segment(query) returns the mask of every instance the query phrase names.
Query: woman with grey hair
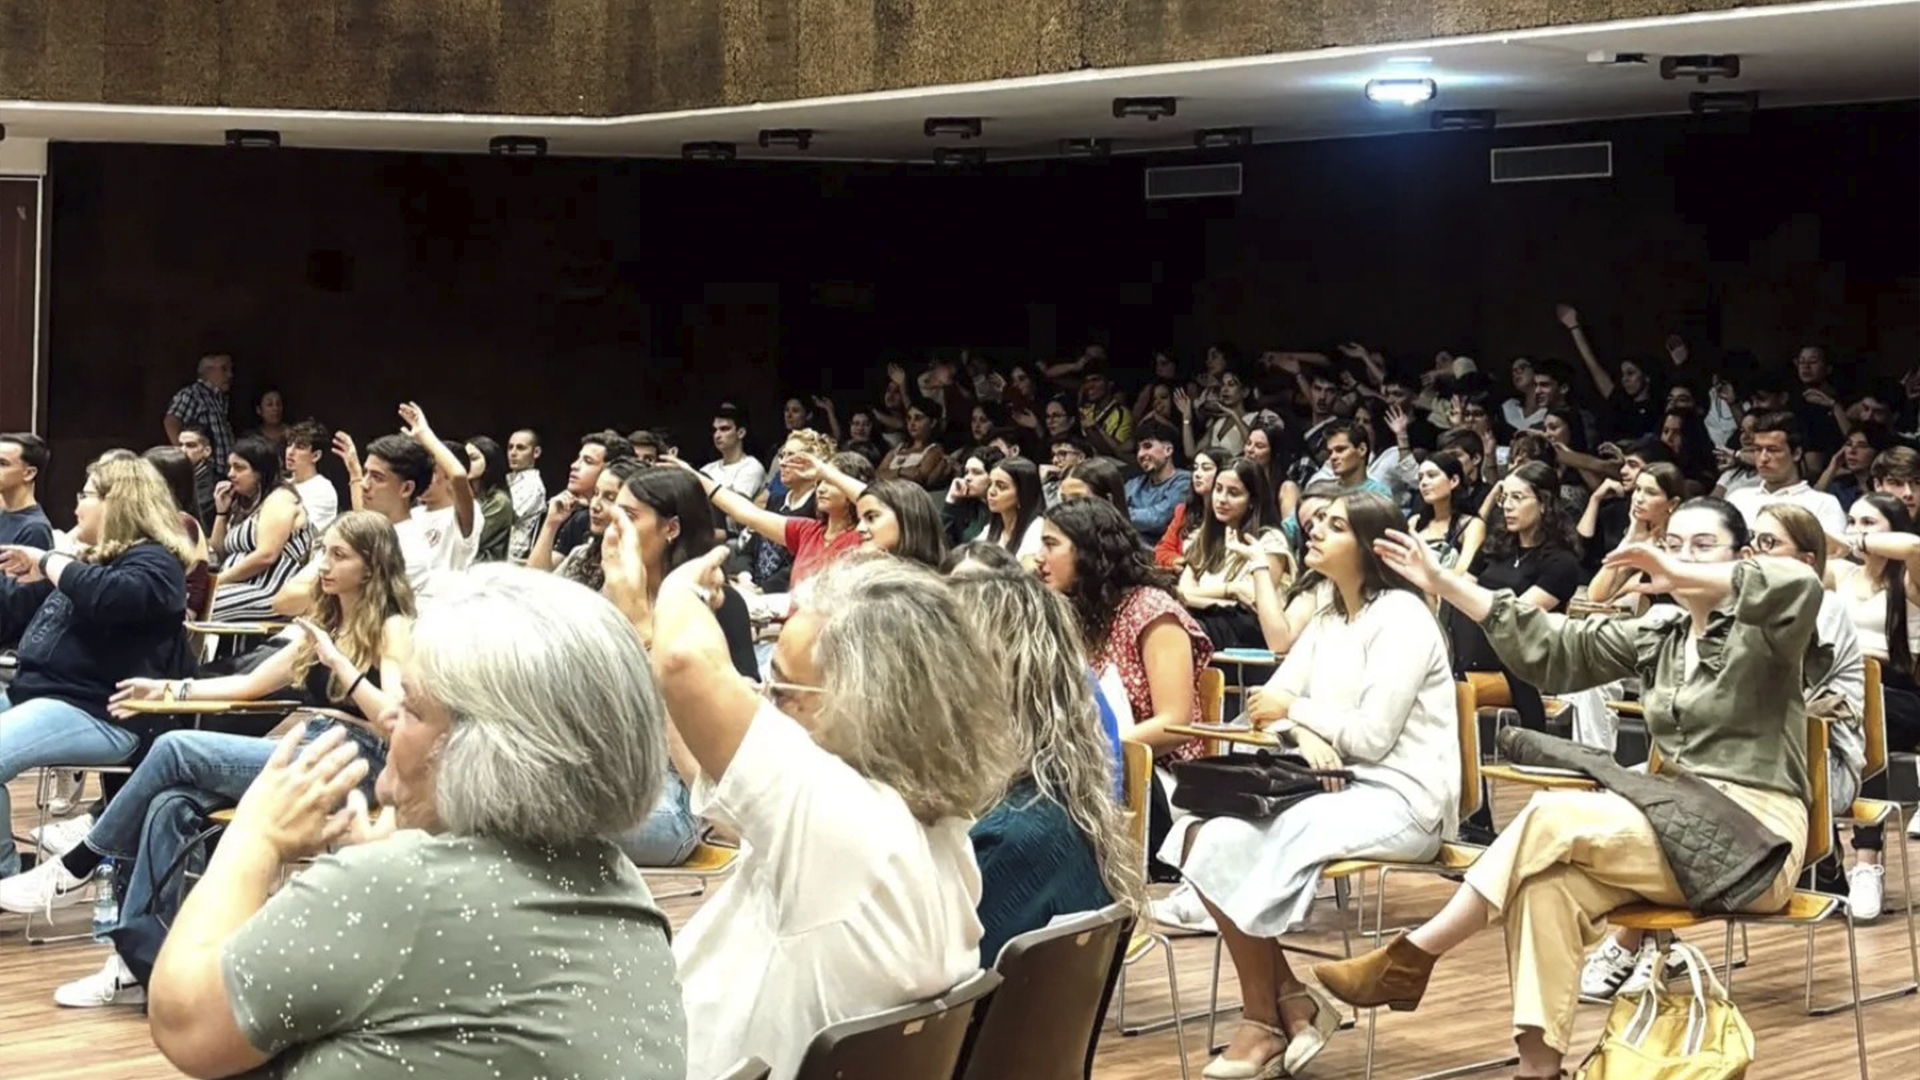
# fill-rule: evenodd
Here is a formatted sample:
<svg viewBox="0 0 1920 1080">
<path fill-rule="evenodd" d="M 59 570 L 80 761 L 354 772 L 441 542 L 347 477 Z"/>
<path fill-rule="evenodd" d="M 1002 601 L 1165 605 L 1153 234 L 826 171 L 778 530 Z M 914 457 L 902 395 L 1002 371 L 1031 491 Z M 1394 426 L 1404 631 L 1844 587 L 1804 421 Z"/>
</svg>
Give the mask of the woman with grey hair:
<svg viewBox="0 0 1920 1080">
<path fill-rule="evenodd" d="M 300 733 L 289 734 L 244 797 L 198 888 L 190 892 L 153 970 L 148 996 L 154 1042 L 177 1067 L 195 1076 L 228 1076 L 272 1063 L 271 1074 L 467 1075 L 485 1068 L 498 1075 L 681 1079 L 685 1073 L 685 1023 L 668 943 L 668 926 L 637 871 L 605 837 L 644 819 L 658 796 L 666 755 L 663 709 L 635 634 L 607 600 L 548 574 L 493 565 L 462 577 L 465 585 L 417 620 L 377 796 L 384 809 L 370 821 L 364 799 L 350 793 L 369 768 L 337 728 L 300 749 Z M 268 898 L 283 868 L 318 854 L 319 859 Z M 320 856 L 334 842 L 354 845 Z"/>
<path fill-rule="evenodd" d="M 951 585 L 922 566 L 891 556 L 849 556 L 832 564 L 802 585 L 776 647 L 763 697 L 732 670 L 725 641 L 710 606 L 722 582 L 723 551 L 715 551 L 681 566 L 665 579 L 652 606 L 652 659 L 672 723 L 702 768 L 693 793 L 697 812 L 736 829 L 745 842 L 739 870 L 697 913 L 675 942 L 689 1025 L 689 1076 L 710 1077 L 745 1053 L 767 1060 L 780 1080 L 791 1079 L 814 1032 L 835 1021 L 939 995 L 979 967 L 981 878 L 967 834 L 975 816 L 999 800 L 1014 763 L 1000 666 L 978 664 L 988 645 L 963 613 Z M 617 518 L 606 566 L 609 593 L 645 591 L 637 544 Z"/>
</svg>

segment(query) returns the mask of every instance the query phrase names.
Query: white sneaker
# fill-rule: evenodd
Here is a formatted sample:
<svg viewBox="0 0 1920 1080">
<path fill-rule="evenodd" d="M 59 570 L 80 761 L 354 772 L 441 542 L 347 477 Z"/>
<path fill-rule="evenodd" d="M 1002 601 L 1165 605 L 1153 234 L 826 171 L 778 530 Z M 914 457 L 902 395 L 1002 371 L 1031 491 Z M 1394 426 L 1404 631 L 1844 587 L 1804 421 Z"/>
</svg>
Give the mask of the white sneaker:
<svg viewBox="0 0 1920 1080">
<path fill-rule="evenodd" d="M 92 1008 L 116 1005 L 144 1005 L 147 1000 L 147 991 L 133 979 L 132 974 L 118 954 L 111 954 L 100 972 L 65 984 L 55 991 L 54 999 L 58 1005 L 71 1008 Z"/>
<path fill-rule="evenodd" d="M 1604 1001 L 1611 999 L 1619 990 L 1622 985 L 1635 971 L 1638 954 L 1624 948 L 1610 935 L 1597 950 L 1588 956 L 1581 974 L 1580 985 L 1580 996 Z"/>
<path fill-rule="evenodd" d="M 49 797 L 48 810 L 52 816 L 61 817 L 71 813 L 84 785 L 85 773 L 64 771 L 56 772 L 53 781 L 53 790 Z"/>
<path fill-rule="evenodd" d="M 1208 934 L 1218 934 L 1218 927 L 1201 902 L 1196 892 L 1191 885 L 1183 882 L 1164 898 L 1153 902 L 1152 909 L 1155 920 L 1161 924 L 1197 933 Z"/>
<path fill-rule="evenodd" d="M 68 872 L 59 859 L 48 859 L 29 871 L 0 880 L 0 911 L 28 914 L 77 905 L 85 899 L 85 888 L 89 879 L 78 878 Z"/>
<path fill-rule="evenodd" d="M 1876 918 L 1882 913 L 1884 885 L 1884 866 L 1857 864 L 1848 871 L 1848 906 L 1853 918 L 1858 921 L 1868 921 Z"/>
<path fill-rule="evenodd" d="M 1646 990 L 1652 980 L 1655 966 L 1662 954 L 1660 947 L 1650 939 L 1643 943 L 1633 970 L 1617 992 L 1620 995 L 1630 996 L 1639 994 Z M 1676 955 L 1669 955 L 1664 966 L 1663 977 L 1669 981 L 1686 977 L 1686 962 Z"/>
<path fill-rule="evenodd" d="M 50 823 L 31 831 L 30 836 L 44 859 L 49 860 L 59 858 L 72 850 L 82 842 L 91 830 L 94 820 L 91 814 L 84 814 L 74 818 Z"/>
</svg>

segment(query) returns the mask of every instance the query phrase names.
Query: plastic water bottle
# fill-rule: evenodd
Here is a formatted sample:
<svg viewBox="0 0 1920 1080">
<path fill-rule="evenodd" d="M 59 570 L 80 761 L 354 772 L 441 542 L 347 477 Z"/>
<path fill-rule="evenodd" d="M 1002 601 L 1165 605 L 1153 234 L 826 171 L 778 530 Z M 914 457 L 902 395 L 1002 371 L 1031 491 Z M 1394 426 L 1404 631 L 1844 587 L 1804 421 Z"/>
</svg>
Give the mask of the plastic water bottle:
<svg viewBox="0 0 1920 1080">
<path fill-rule="evenodd" d="M 108 943 L 110 939 L 108 935 L 119 923 L 119 906 L 115 890 L 115 863 L 110 857 L 101 861 L 94 875 L 96 894 L 92 917 L 92 932 L 93 940 L 100 943 Z"/>
</svg>

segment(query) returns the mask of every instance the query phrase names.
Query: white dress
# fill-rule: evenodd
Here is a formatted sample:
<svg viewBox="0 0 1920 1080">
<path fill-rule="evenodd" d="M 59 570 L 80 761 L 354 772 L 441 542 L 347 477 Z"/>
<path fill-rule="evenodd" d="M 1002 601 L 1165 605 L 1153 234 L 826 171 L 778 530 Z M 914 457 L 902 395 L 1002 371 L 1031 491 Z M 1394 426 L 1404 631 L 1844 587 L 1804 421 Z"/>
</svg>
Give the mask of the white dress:
<svg viewBox="0 0 1920 1080">
<path fill-rule="evenodd" d="M 1322 864 L 1344 858 L 1429 859 L 1456 827 L 1461 769 L 1452 675 L 1442 630 L 1423 599 L 1411 591 L 1390 590 L 1377 596 L 1351 621 L 1330 608 L 1314 617 L 1263 692 L 1296 694 L 1289 719 L 1327 740 L 1356 778 L 1343 791 L 1313 795 L 1271 819 L 1254 821 L 1228 817 L 1178 820 L 1159 853 L 1247 935 L 1276 938 L 1302 923 L 1311 909 Z M 1190 851 L 1182 861 L 1188 831 L 1196 830 Z"/>
</svg>

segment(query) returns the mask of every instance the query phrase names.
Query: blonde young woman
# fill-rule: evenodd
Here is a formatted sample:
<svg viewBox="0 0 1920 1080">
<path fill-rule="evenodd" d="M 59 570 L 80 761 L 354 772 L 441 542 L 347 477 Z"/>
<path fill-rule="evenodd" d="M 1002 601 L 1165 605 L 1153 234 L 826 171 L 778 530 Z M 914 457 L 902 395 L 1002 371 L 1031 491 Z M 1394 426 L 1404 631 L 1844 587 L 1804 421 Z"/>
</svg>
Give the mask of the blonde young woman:
<svg viewBox="0 0 1920 1080">
<path fill-rule="evenodd" d="M 310 617 L 295 622 L 302 634 L 246 674 L 204 680 L 124 677 L 106 707 L 122 720 L 135 715 L 125 707 L 135 701 L 192 700 L 260 700 L 289 690 L 315 713 L 306 723 L 305 738 L 316 738 L 338 720 L 347 722 L 350 738 L 370 762 L 384 761 L 391 711 L 398 698 L 398 658 L 404 654 L 415 606 L 397 536 L 387 518 L 366 510 L 338 516 L 323 538 Z M 168 819 L 163 825 L 148 826 L 149 807 L 176 796 L 206 811 L 234 804 L 275 748 L 273 740 L 208 731 L 174 731 L 162 734 L 80 844 L 0 890 L 0 909 L 21 911 L 78 902 L 82 886 L 101 859 L 111 857 L 128 867 L 128 890 L 121 906 L 121 926 L 150 915 L 169 916 L 173 898 L 155 895 L 155 887 L 197 824 Z M 101 972 L 59 989 L 55 1000 L 76 1007 L 141 1003 L 145 997 L 134 974 L 152 962 L 151 952 L 129 951 L 132 969 L 116 954 Z"/>
<path fill-rule="evenodd" d="M 997 651 L 1011 697 L 1007 710 L 1021 768 L 1003 799 L 974 825 L 970 834 L 983 883 L 978 912 L 983 928 L 980 949 L 982 967 L 991 967 L 1007 939 L 1045 926 L 1056 917 L 1101 908 L 1118 898 L 1137 912 L 1146 910 L 1141 853 L 1132 843 L 1112 791 L 1113 762 L 1102 729 L 1080 633 L 1071 606 L 1032 576 L 1017 572 L 956 575 L 952 583 L 966 618 Z"/>
<path fill-rule="evenodd" d="M 185 572 L 194 559 L 165 481 L 151 464 L 131 456 L 92 464 L 78 498 L 74 539 L 86 547 L 80 556 L 17 545 L 0 546 L 0 570 L 36 609 L 19 642 L 17 675 L 0 699 L 0 821 L 11 821 L 7 782 L 29 769 L 48 764 L 115 765 L 131 759 L 141 742 L 134 730 L 112 722 L 107 704 L 117 681 L 134 676 L 166 674 L 187 660 L 182 627 L 186 604 Z M 0 830 L 0 879 L 19 873 L 20 865 L 10 829 Z"/>
</svg>

